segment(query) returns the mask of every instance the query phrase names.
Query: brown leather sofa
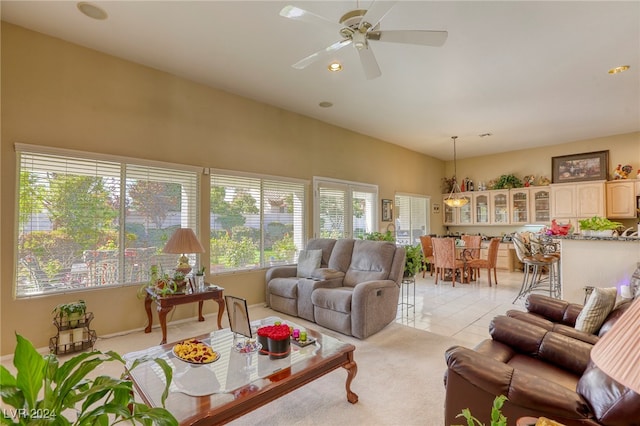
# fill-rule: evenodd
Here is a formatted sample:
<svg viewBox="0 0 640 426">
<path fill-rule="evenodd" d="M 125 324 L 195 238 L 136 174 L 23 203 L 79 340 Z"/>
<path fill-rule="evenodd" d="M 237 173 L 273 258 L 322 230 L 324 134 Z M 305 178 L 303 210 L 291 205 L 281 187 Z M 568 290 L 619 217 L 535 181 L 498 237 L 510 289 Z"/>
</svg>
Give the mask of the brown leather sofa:
<svg viewBox="0 0 640 426">
<path fill-rule="evenodd" d="M 469 408 L 472 414 L 485 424 L 490 424 L 490 412 L 494 397 L 504 395 L 508 398 L 503 407 L 503 413 L 509 420 L 509 425 L 514 424 L 519 417 L 546 417 L 566 425 L 640 425 L 640 395 L 621 385 L 606 375 L 590 362 L 590 352 L 593 345 L 579 332 L 569 330 L 574 310 L 579 308 L 570 305 L 560 309 L 564 313 L 558 317 L 558 311 L 545 306 L 555 313 L 550 317 L 555 319 L 567 317 L 564 324 L 556 323 L 536 310 L 522 317 L 497 316 L 490 325 L 491 338 L 483 341 L 473 349 L 455 346 L 446 351 L 445 357 L 448 367 L 445 377 L 446 394 L 445 407 L 445 425 L 463 424 L 462 419 L 455 417 L 465 408 Z M 533 299 L 531 306 L 540 300 Z M 546 326 L 541 326 L 535 321 L 540 321 Z"/>
</svg>

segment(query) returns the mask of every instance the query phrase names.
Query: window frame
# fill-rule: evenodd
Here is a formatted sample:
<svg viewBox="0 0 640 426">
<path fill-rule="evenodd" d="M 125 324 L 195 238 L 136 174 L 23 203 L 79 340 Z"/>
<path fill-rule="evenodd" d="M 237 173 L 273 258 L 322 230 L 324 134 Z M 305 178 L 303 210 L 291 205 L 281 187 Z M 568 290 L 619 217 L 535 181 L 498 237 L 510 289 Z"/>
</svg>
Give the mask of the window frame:
<svg viewBox="0 0 640 426">
<path fill-rule="evenodd" d="M 187 204 L 190 210 L 188 214 L 180 212 L 180 226 L 189 225 L 198 234 L 201 197 L 201 182 L 202 168 L 194 166 L 90 152 L 20 143 L 16 143 L 14 147 L 16 154 L 16 195 L 14 227 L 14 266 L 12 282 L 14 298 L 19 299 L 52 296 L 74 292 L 89 291 L 105 288 L 115 288 L 135 285 L 139 286 L 144 280 L 142 276 L 136 276 L 136 280 L 130 275 L 131 280 L 127 280 L 126 238 L 127 232 L 127 210 L 124 203 L 120 203 L 115 221 L 118 223 L 112 227 L 117 230 L 118 236 L 117 253 L 115 261 L 117 273 L 115 281 L 98 285 L 91 285 L 88 278 L 84 284 L 76 286 L 63 286 L 51 289 L 42 289 L 36 284 L 37 291 L 30 292 L 19 283 L 20 241 L 21 230 L 20 217 L 20 181 L 21 173 L 28 170 L 23 168 L 23 156 L 27 155 L 43 159 L 47 156 L 58 157 L 60 165 L 75 161 L 80 165 L 102 162 L 109 163 L 114 170 L 114 177 L 118 186 L 116 195 L 122 200 L 127 192 L 129 178 L 127 174 L 127 168 L 133 168 L 139 172 L 145 168 L 160 170 L 172 170 L 179 174 L 186 173 L 182 186 L 187 182 L 189 187 Z M 81 169 L 74 173 L 75 169 L 71 169 L 70 176 L 83 176 Z M 56 164 L 52 163 L 52 170 L 56 169 Z M 47 168 L 43 168 L 45 173 L 50 172 Z M 198 258 L 193 253 L 191 259 Z M 86 176 L 95 176 L 98 174 L 89 174 Z M 181 203 L 185 202 L 181 197 Z M 152 179 L 155 174 L 151 173 Z M 119 171 L 117 176 L 115 170 Z"/>
</svg>

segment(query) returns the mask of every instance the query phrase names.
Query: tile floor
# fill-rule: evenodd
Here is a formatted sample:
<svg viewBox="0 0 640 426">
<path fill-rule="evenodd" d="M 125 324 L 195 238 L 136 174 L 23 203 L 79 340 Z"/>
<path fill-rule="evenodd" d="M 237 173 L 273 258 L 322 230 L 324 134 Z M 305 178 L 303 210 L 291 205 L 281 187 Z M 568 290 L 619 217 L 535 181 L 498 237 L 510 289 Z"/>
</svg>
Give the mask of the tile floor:
<svg viewBox="0 0 640 426">
<path fill-rule="evenodd" d="M 491 319 L 511 309 L 524 310 L 524 297 L 512 303 L 520 289 L 523 277 L 522 271 L 511 272 L 498 270 L 498 284 L 489 288 L 486 271 L 482 269 L 480 280 L 467 284 L 456 283 L 454 288 L 450 281 L 444 282 L 440 281 L 437 286 L 428 271 L 423 279 L 421 273 L 416 277 L 415 296 L 414 300 L 412 285 L 404 284 L 404 294 L 408 299 L 408 304 L 399 306 L 397 322 L 437 334 L 456 337 L 472 346 L 489 337 L 488 327 Z M 413 306 L 415 300 L 415 314 Z"/>
</svg>

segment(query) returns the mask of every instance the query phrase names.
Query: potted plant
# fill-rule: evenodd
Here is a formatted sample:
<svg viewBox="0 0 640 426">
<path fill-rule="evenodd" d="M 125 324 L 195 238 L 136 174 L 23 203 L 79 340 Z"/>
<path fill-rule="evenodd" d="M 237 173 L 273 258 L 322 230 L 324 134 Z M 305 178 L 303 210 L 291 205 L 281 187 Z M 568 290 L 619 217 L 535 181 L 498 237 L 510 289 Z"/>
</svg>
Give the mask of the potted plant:
<svg viewBox="0 0 640 426">
<path fill-rule="evenodd" d="M 616 229 L 622 226 L 622 223 L 609 220 L 609 219 L 596 216 L 578 221 L 583 235 L 588 236 L 607 237 L 611 237 Z"/>
<path fill-rule="evenodd" d="M 68 303 L 60 304 L 53 309 L 52 313 L 59 317 L 59 324 L 63 326 L 67 324 L 69 328 L 76 328 L 80 322 L 83 318 L 86 312 L 86 304 L 84 300 L 80 300 Z"/>
<path fill-rule="evenodd" d="M 507 419 L 502 413 L 502 408 L 508 397 L 501 395 L 495 398 L 492 406 L 491 413 L 491 426 L 507 426 Z M 461 413 L 455 417 L 464 417 L 467 422 L 467 426 L 484 426 L 477 418 L 473 416 L 469 409 L 463 409 Z"/>
<path fill-rule="evenodd" d="M 418 245 L 410 245 L 404 246 L 406 254 L 404 272 L 404 277 L 413 277 L 421 270 L 423 258 L 421 245 L 417 244 Z"/>
<path fill-rule="evenodd" d="M 32 343 L 17 333 L 17 344 L 13 360 L 17 373 L 14 377 L 6 367 L 0 365 L 0 387 L 2 391 L 1 397 L 4 404 L 13 408 L 4 410 L 5 415 L 4 424 L 46 424 L 50 423 L 72 425 L 101 424 L 113 424 L 121 422 L 162 425 L 178 425 L 177 419 L 163 407 L 151 408 L 135 399 L 132 381 L 123 378 L 116 378 L 102 375 L 95 377 L 94 371 L 104 362 L 120 362 L 125 366 L 125 361 L 116 353 L 112 351 L 106 352 L 94 351 L 77 355 L 60 365 L 56 356 L 52 354 L 42 355 L 37 352 Z M 172 370 L 165 360 L 159 358 L 154 360 L 159 366 L 165 376 L 165 385 L 161 400 L 163 405 L 168 395 L 172 377 Z M 132 369 L 148 359 L 138 359 L 128 369 Z M 6 417 L 8 413 L 12 414 L 10 418 Z"/>
</svg>

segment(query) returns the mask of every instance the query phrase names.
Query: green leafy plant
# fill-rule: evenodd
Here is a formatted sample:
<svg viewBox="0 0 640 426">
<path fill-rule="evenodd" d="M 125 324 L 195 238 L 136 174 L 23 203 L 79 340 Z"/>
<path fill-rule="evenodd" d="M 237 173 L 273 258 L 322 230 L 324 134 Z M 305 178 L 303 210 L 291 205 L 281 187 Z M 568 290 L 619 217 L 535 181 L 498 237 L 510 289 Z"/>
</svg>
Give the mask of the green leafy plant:
<svg viewBox="0 0 640 426">
<path fill-rule="evenodd" d="M 382 241 L 386 241 L 395 242 L 395 238 L 392 232 L 388 231 L 384 233 L 378 232 L 365 233 L 363 239 L 367 240 Z"/>
<path fill-rule="evenodd" d="M 507 397 L 503 395 L 495 397 L 491 411 L 491 426 L 507 426 L 507 418 L 502 414 L 501 410 Z M 485 426 L 479 420 L 472 415 L 469 409 L 463 409 L 461 413 L 456 416 L 456 418 L 460 417 L 464 417 L 467 421 L 467 426 Z"/>
<path fill-rule="evenodd" d="M 59 317 L 59 324 L 67 324 L 72 327 L 76 327 L 84 315 L 86 311 L 86 304 L 84 300 L 78 300 L 78 301 L 60 304 L 56 306 L 52 312 L 55 315 Z"/>
<path fill-rule="evenodd" d="M 0 366 L 0 383 L 2 401 L 13 409 L 3 409 L 2 424 L 13 425 L 111 425 L 122 422 L 138 423 L 148 425 L 178 425 L 177 419 L 164 407 L 172 377 L 172 370 L 165 360 L 159 358 L 154 360 L 164 372 L 166 383 L 161 400 L 163 407 L 150 408 L 145 404 L 134 401 L 133 384 L 130 380 L 101 375 L 92 379 L 88 376 L 104 362 L 120 362 L 125 366 L 125 361 L 114 351 L 104 352 L 96 351 L 81 353 L 60 365 L 56 356 L 52 354 L 40 355 L 29 340 L 16 333 L 17 343 L 13 362 L 17 372 L 15 377 L 5 366 Z M 149 359 L 138 359 L 131 364 L 130 370 Z"/>
<path fill-rule="evenodd" d="M 412 277 L 416 275 L 420 270 L 422 266 L 422 258 L 423 260 L 422 249 L 419 244 L 414 246 L 410 245 L 404 246 L 406 254 L 404 272 L 404 277 Z"/>
<path fill-rule="evenodd" d="M 594 217 L 577 221 L 580 223 L 580 230 L 593 230 L 597 231 L 608 230 L 614 230 L 619 227 L 624 226 L 619 222 L 615 222 L 603 217 L 594 216 Z"/>
<path fill-rule="evenodd" d="M 524 185 L 521 179 L 512 174 L 505 175 L 501 175 L 495 182 L 492 189 L 503 189 L 520 188 L 524 186 Z"/>
</svg>

